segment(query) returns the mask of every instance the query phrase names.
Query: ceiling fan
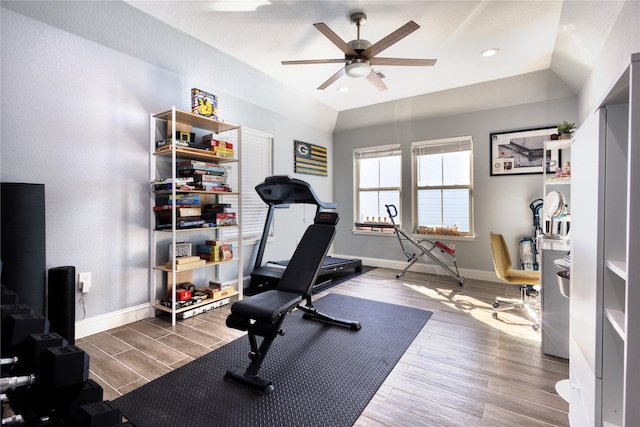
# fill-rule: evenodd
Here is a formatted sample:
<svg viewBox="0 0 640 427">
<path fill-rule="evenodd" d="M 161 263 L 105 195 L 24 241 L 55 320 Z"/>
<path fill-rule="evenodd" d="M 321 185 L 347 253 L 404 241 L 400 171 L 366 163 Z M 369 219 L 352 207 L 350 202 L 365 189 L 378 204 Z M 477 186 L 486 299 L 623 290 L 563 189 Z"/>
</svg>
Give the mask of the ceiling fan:
<svg viewBox="0 0 640 427">
<path fill-rule="evenodd" d="M 411 21 L 374 44 L 360 38 L 360 26 L 366 24 L 367 18 L 366 13 L 358 12 L 351 15 L 349 20 L 357 26 L 357 39 L 346 43 L 338 36 L 324 23 L 317 23 L 313 25 L 341 50 L 344 52 L 344 59 L 329 59 L 282 61 L 283 65 L 317 64 L 332 63 L 345 63 L 342 68 L 316 89 L 321 90 L 325 89 L 344 75 L 355 78 L 366 77 L 380 92 L 388 89 L 379 75 L 371 67 L 375 65 L 398 66 L 432 66 L 436 63 L 435 59 L 385 58 L 375 57 L 381 52 L 418 29 L 419 25 Z"/>
</svg>

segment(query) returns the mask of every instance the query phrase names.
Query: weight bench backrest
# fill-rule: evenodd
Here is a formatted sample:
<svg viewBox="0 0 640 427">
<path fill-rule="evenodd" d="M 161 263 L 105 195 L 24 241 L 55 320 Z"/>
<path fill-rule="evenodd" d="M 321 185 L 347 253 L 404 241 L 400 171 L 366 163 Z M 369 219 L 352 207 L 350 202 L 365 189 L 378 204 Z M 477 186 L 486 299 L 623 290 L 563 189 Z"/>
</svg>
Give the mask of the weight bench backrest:
<svg viewBox="0 0 640 427">
<path fill-rule="evenodd" d="M 329 249 L 335 235 L 335 226 L 339 219 L 337 213 L 327 212 L 320 212 L 315 216 L 314 224 L 308 227 L 303 236 L 285 270 L 276 288 L 277 290 L 282 291 L 296 293 L 305 298 L 309 296 L 314 285 Z"/>
</svg>

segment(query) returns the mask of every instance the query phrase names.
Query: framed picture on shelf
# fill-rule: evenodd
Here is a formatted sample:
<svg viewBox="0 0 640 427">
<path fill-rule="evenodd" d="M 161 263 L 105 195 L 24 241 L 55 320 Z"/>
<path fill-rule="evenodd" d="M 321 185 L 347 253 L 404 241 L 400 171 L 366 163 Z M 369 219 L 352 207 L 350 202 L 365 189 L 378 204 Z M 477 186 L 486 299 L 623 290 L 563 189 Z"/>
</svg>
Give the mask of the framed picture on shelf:
<svg viewBox="0 0 640 427">
<path fill-rule="evenodd" d="M 175 250 L 176 256 L 176 257 L 191 256 L 191 243 L 187 242 L 178 242 L 177 241 Z M 173 244 L 169 244 L 169 260 L 171 261 L 173 258 Z"/>
<path fill-rule="evenodd" d="M 544 148 L 544 143 L 551 139 L 551 135 L 557 134 L 557 126 L 505 132 L 490 133 L 490 176 L 529 174 L 543 174 Z M 558 149 L 551 149 L 546 152 L 547 166 L 547 171 L 553 171 L 560 162 Z"/>
</svg>

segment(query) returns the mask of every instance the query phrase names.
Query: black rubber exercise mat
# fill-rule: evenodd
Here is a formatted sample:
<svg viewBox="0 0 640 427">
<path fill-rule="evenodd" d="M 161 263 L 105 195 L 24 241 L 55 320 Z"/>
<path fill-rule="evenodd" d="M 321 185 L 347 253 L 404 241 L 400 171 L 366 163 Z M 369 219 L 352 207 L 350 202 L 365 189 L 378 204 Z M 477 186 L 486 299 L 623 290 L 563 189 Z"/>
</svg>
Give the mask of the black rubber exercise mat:
<svg viewBox="0 0 640 427">
<path fill-rule="evenodd" d="M 258 395 L 253 391 L 223 379 L 226 370 L 231 367 L 247 368 L 248 362 L 249 343 L 246 335 L 176 370 L 113 401 L 113 405 L 121 409 L 123 415 L 138 427 L 217 426 L 239 426 L 243 427 L 266 426 L 351 426 L 433 313 L 428 311 L 338 294 L 329 294 L 313 303 L 323 313 L 362 322 L 362 328 L 358 331 L 302 319 L 302 314 L 298 309 L 287 316 L 283 323 L 284 335 L 276 338 L 259 374 L 274 381 L 275 391 L 269 395 Z"/>
</svg>

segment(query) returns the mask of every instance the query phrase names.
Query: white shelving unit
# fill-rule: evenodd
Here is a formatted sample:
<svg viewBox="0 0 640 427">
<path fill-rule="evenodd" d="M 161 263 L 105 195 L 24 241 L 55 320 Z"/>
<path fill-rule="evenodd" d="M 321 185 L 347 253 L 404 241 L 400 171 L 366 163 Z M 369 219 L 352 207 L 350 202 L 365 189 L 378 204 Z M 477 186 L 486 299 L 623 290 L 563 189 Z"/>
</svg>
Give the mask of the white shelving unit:
<svg viewBox="0 0 640 427">
<path fill-rule="evenodd" d="M 636 362 L 640 357 L 640 256 L 640 136 L 640 54 L 634 54 L 628 67 L 611 89 L 596 112 L 579 129 L 573 154 L 572 183 L 574 217 L 572 226 L 571 329 L 570 377 L 571 381 L 570 420 L 572 425 L 617 426 L 640 426 L 640 406 L 637 399 L 640 394 L 640 374 Z"/>
<path fill-rule="evenodd" d="M 562 168 L 565 162 L 570 161 L 571 155 L 571 148 L 573 139 L 561 139 L 545 141 L 543 155 L 543 199 L 551 191 L 556 191 L 561 193 L 566 197 L 568 202 L 570 202 L 571 188 L 571 177 L 556 177 L 555 170 L 556 166 Z M 543 230 L 558 234 L 560 230 L 564 236 L 570 228 L 570 214 L 568 211 L 565 217 L 553 220 L 556 230 L 550 230 L 551 226 L 551 221 L 543 215 Z M 547 167 L 547 162 L 550 161 L 547 155 L 549 150 L 558 150 L 559 161 L 557 165 Z M 570 210 L 571 205 L 567 203 Z"/>
<path fill-rule="evenodd" d="M 150 304 L 153 316 L 157 310 L 170 313 L 172 325 L 176 324 L 176 318 L 209 310 L 228 303 L 230 298 L 236 296 L 242 299 L 242 243 L 233 242 L 233 259 L 220 261 L 207 261 L 204 265 L 182 268 L 175 262 L 178 243 L 188 242 L 192 244 L 195 256 L 195 245 L 210 240 L 220 240 L 227 238 L 222 233 L 236 230 L 236 236 L 242 236 L 241 216 L 242 208 L 242 199 L 238 191 L 222 192 L 191 190 L 179 190 L 175 184 L 170 190 L 155 190 L 151 184 L 150 199 Z M 175 183 L 177 175 L 177 162 L 183 160 L 194 160 L 228 166 L 231 170 L 229 179 L 233 182 L 233 190 L 241 188 L 240 151 L 241 126 L 182 111 L 172 107 L 170 110 L 150 116 L 150 182 L 160 179 L 172 178 Z M 183 228 L 177 228 L 177 204 L 173 203 L 171 208 L 172 222 L 171 228 L 156 230 L 156 217 L 153 207 L 164 202 L 169 196 L 174 200 L 181 194 L 198 194 L 201 198 L 201 204 L 231 202 L 236 211 L 237 225 L 227 226 Z M 235 153 L 233 158 L 216 156 L 208 150 L 177 146 L 176 141 L 176 132 L 187 132 L 196 134 L 196 140 L 209 133 L 228 134 L 230 140 L 233 144 Z M 198 288 L 207 287 L 209 281 L 213 281 L 233 284 L 234 289 L 223 294 L 179 309 L 176 305 L 176 285 L 185 282 L 191 282 Z M 157 149 L 155 143 L 168 137 L 173 141 L 169 148 Z M 162 298 L 171 298 L 170 306 L 161 305 Z M 173 253 L 169 253 L 169 247 L 173 248 Z"/>
<path fill-rule="evenodd" d="M 538 248 L 540 252 L 541 294 L 541 328 L 542 350 L 546 354 L 567 359 L 569 358 L 569 301 L 561 294 L 557 280 L 557 273 L 565 268 L 558 265 L 570 248 L 567 235 L 570 228 L 570 215 L 568 214 L 562 218 L 551 220 L 541 210 L 541 225 L 545 234 L 538 238 Z M 543 160 L 543 200 L 550 191 L 557 191 L 565 195 L 565 201 L 570 209 L 571 183 L 571 177 L 556 177 L 555 168 L 570 160 L 572 138 L 544 141 Z M 558 165 L 547 167 L 549 159 L 548 154 L 552 150 L 557 150 Z M 550 238 L 550 234 L 565 236 L 559 239 L 555 238 Z"/>
</svg>

